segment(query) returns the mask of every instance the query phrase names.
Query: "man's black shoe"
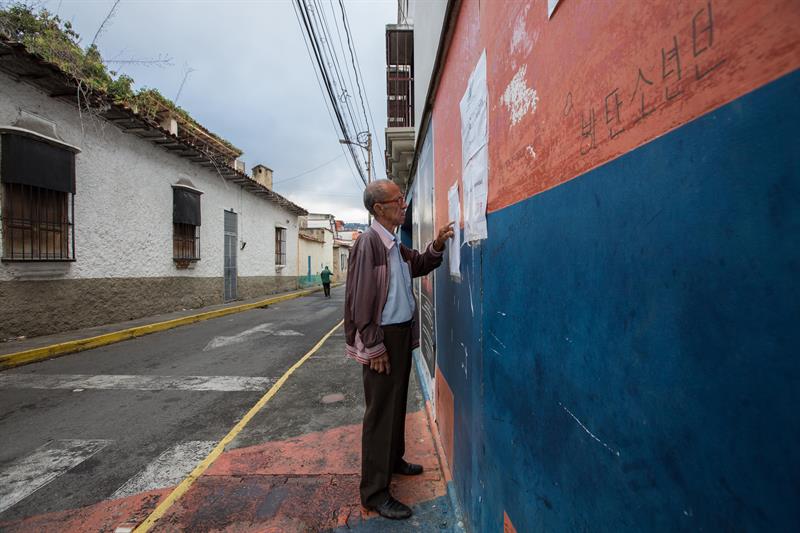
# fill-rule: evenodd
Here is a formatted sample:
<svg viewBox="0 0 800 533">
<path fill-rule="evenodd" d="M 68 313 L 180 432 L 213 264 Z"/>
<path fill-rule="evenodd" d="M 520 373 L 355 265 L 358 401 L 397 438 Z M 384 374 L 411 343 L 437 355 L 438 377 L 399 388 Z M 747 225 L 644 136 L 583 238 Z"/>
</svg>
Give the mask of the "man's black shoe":
<svg viewBox="0 0 800 533">
<path fill-rule="evenodd" d="M 418 475 L 422 474 L 423 470 L 422 466 L 418 464 L 409 463 L 403 460 L 401 460 L 394 469 L 394 473 L 409 476 Z"/>
<path fill-rule="evenodd" d="M 375 511 L 385 518 L 396 520 L 401 520 L 409 518 L 412 514 L 412 510 L 407 506 L 391 496 L 389 496 L 387 500 L 382 504 L 374 508 Z"/>
</svg>

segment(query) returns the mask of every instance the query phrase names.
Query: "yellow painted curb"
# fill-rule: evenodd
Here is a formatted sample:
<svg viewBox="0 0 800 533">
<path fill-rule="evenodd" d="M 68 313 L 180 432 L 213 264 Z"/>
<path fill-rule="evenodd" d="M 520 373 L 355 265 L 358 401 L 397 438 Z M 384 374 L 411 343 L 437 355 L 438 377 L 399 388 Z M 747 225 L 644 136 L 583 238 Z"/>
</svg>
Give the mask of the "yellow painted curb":
<svg viewBox="0 0 800 533">
<path fill-rule="evenodd" d="M 280 389 L 290 376 L 318 350 L 337 329 L 341 327 L 344 321 L 342 320 L 320 339 L 315 346 L 289 368 L 278 380 L 259 400 L 213 449 L 204 460 L 200 462 L 186 478 L 177 486 L 171 492 L 134 531 L 134 533 L 144 533 L 150 530 L 153 526 L 191 487 L 202 475 L 219 457 L 224 451 L 226 446 L 233 441 L 249 422 Z"/>
<path fill-rule="evenodd" d="M 3 370 L 68 354 L 103 346 L 197 322 L 266 306 L 308 295 L 321 290 L 315 287 L 281 295 L 256 302 L 206 312 L 161 322 L 138 326 L 89 338 L 75 340 L 0 356 L 0 370 Z"/>
</svg>

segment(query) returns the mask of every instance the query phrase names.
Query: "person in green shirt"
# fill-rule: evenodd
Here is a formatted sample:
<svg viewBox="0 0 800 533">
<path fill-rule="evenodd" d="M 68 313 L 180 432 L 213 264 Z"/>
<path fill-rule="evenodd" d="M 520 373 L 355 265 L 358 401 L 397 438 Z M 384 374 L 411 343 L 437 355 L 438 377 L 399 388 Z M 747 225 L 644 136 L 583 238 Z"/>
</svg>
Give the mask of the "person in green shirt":
<svg viewBox="0 0 800 533">
<path fill-rule="evenodd" d="M 325 296 L 326 297 L 330 298 L 330 288 L 332 272 L 329 270 L 328 266 L 325 266 L 323 271 L 320 274 Z"/>
</svg>

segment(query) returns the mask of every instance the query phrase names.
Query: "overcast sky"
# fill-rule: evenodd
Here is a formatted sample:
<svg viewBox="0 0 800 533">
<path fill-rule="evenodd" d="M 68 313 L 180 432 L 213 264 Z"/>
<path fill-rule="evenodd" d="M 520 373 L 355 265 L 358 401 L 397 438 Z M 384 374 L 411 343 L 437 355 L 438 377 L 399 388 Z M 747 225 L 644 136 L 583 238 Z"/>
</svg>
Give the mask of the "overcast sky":
<svg viewBox="0 0 800 533">
<path fill-rule="evenodd" d="M 203 125 L 243 150 L 248 172 L 258 162 L 274 169 L 274 190 L 312 212 L 332 213 L 347 222 L 366 222 L 366 213 L 361 204 L 362 185 L 344 156 L 311 64 L 291 0 L 122 0 L 97 42 L 104 59 L 132 59 L 171 58 L 171 66 L 110 65 L 134 78 L 136 87 L 154 87 L 174 101 L 188 67 L 194 70 L 187 79 L 177 103 Z M 384 148 L 383 130 L 386 124 L 385 83 L 385 24 L 396 22 L 397 0 L 344 0 L 379 145 Z M 113 4 L 113 0 L 51 0 L 38 2 L 71 23 L 88 45 Z M 386 177 L 380 150 L 375 147 L 375 176 Z M 332 163 L 298 178 L 281 182 L 338 157 Z M 316 0 L 329 6 L 331 0 Z"/>
</svg>

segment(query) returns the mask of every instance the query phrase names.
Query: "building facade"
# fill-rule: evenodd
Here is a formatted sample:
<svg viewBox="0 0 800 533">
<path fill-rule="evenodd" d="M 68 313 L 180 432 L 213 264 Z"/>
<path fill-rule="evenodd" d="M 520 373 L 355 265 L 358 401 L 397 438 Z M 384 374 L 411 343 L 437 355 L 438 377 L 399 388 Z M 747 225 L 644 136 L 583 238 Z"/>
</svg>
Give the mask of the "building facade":
<svg viewBox="0 0 800 533">
<path fill-rule="evenodd" d="M 299 273 L 298 282 L 301 287 L 319 286 L 321 282 L 319 274 L 323 269 L 329 263 L 333 248 L 331 243 L 326 244 L 324 230 L 311 231 L 302 229 L 299 235 L 297 260 Z"/>
<path fill-rule="evenodd" d="M 342 282 L 346 281 L 350 250 L 353 242 L 344 240 L 336 239 L 333 245 L 333 258 L 331 271 L 333 271 L 335 281 Z"/>
<path fill-rule="evenodd" d="M 455 490 L 473 531 L 790 531 L 800 528 L 800 515 L 784 502 L 796 500 L 800 424 L 796 415 L 800 308 L 796 277 L 800 256 L 800 157 L 796 95 L 800 93 L 800 5 L 789 0 L 758 4 L 741 0 L 624 2 L 569 0 L 542 2 L 401 2 L 404 21 L 414 31 L 415 153 L 411 171 L 415 246 L 431 240 L 435 228 L 455 217 L 462 245 L 448 248 L 444 266 L 418 284 L 423 338 L 419 367 L 433 404 Z"/>
<path fill-rule="evenodd" d="M 51 333 L 289 290 L 297 287 L 298 217 L 307 212 L 254 181 L 237 167 L 231 153 L 215 152 L 210 138 L 200 140 L 198 133 L 185 134 L 170 116 L 161 117 L 163 127 L 111 102 L 93 101 L 91 109 L 78 109 L 76 84 L 61 72 L 14 43 L 2 42 L 0 46 L 0 175 L 2 202 L 2 261 L 0 265 L 0 339 Z"/>
</svg>

